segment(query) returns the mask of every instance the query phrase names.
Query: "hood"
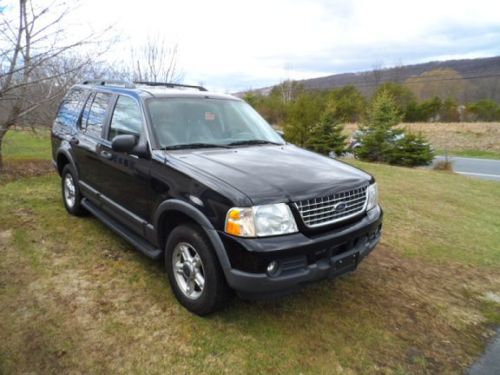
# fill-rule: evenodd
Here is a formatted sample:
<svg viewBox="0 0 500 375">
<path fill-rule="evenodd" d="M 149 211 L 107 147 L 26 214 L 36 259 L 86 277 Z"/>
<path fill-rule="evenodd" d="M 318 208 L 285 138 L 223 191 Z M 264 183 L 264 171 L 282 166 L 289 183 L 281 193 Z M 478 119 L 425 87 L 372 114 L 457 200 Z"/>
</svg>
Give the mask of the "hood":
<svg viewBox="0 0 500 375">
<path fill-rule="evenodd" d="M 215 177 L 232 186 L 248 196 L 254 205 L 302 200 L 309 198 L 324 196 L 334 192 L 349 189 L 370 181 L 371 176 L 363 171 L 341 162 L 300 148 L 293 145 L 276 146 L 272 145 L 242 147 L 235 149 L 210 149 L 169 152 L 169 156 L 173 156 L 178 160 Z"/>
</svg>

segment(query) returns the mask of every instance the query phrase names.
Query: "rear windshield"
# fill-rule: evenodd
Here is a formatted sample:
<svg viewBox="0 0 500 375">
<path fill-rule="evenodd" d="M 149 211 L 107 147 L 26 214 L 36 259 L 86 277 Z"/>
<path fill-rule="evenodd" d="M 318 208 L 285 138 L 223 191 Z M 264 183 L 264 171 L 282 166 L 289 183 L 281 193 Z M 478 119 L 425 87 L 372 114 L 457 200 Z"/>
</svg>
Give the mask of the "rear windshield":
<svg viewBox="0 0 500 375">
<path fill-rule="evenodd" d="M 261 116 L 249 105 L 243 101 L 222 99 L 190 98 L 155 98 L 147 101 L 147 106 L 152 122 L 152 127 L 159 144 L 161 148 L 200 144 L 225 146 L 234 143 L 254 142 L 284 144 L 283 140 Z"/>
</svg>

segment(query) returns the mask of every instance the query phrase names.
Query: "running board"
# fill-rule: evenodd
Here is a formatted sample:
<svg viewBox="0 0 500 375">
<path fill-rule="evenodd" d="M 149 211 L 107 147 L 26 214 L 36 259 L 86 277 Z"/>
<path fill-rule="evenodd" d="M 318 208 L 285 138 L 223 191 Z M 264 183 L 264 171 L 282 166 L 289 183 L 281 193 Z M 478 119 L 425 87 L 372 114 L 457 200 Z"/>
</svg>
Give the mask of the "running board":
<svg viewBox="0 0 500 375">
<path fill-rule="evenodd" d="M 81 205 L 111 229 L 134 246 L 137 249 L 147 256 L 153 259 L 157 259 L 161 256 L 162 252 L 160 249 L 155 248 L 139 236 L 128 229 L 123 225 L 101 210 L 94 204 L 86 198 L 82 198 Z"/>
</svg>

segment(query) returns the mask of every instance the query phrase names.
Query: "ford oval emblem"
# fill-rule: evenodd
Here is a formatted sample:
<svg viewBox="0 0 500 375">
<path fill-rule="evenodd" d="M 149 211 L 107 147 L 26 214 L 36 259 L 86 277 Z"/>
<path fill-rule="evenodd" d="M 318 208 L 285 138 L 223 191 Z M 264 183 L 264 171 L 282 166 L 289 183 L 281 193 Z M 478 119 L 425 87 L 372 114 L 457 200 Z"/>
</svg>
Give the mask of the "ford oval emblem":
<svg viewBox="0 0 500 375">
<path fill-rule="evenodd" d="M 334 205 L 334 211 L 336 212 L 340 212 L 344 211 L 347 207 L 347 203 L 345 202 L 340 202 Z"/>
</svg>

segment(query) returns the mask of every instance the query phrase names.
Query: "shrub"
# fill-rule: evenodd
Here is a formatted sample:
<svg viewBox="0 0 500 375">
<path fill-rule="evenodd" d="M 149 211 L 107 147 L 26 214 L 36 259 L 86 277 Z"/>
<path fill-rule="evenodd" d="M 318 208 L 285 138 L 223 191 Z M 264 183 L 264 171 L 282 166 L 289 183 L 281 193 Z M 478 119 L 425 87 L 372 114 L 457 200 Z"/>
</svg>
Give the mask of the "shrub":
<svg viewBox="0 0 500 375">
<path fill-rule="evenodd" d="M 500 107 L 495 101 L 491 100 L 480 100 L 480 101 L 473 103 L 468 104 L 466 108 L 468 113 L 472 114 L 475 120 L 484 121 L 500 121 Z"/>
<path fill-rule="evenodd" d="M 453 165 L 451 161 L 447 159 L 443 159 L 445 160 L 440 160 L 435 162 L 433 166 L 433 169 L 438 171 L 442 171 L 453 172 Z"/>
</svg>

